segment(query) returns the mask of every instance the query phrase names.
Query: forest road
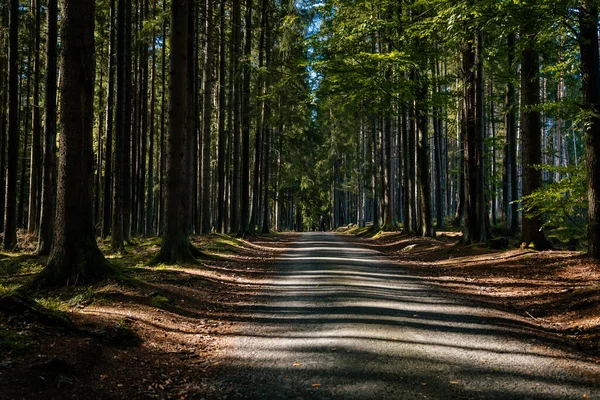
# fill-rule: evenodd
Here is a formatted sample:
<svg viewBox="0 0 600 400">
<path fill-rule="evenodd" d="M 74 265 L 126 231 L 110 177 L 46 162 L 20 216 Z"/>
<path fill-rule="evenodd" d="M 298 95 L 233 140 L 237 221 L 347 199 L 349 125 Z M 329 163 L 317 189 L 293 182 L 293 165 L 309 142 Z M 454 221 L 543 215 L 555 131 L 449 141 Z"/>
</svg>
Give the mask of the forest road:
<svg viewBox="0 0 600 400">
<path fill-rule="evenodd" d="M 219 379 L 224 383 L 218 398 L 237 399 L 553 399 L 600 399 L 600 366 L 546 343 L 527 322 L 513 315 L 441 293 L 425 280 L 402 269 L 402 265 L 388 261 L 378 252 L 347 242 L 342 235 L 327 233 L 304 233 L 281 257 L 278 276 L 265 287 L 259 303 L 246 308 L 239 331 L 227 339 Z"/>
</svg>

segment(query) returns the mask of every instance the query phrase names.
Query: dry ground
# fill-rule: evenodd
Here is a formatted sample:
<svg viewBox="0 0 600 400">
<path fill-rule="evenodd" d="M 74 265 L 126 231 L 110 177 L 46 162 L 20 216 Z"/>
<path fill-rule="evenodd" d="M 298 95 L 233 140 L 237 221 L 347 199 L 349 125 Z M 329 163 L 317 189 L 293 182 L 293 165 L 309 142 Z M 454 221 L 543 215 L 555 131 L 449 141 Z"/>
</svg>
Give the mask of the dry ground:
<svg viewBox="0 0 600 400">
<path fill-rule="evenodd" d="M 485 246 L 470 245 L 466 246 L 459 243 L 460 235 L 450 232 L 441 232 L 436 239 L 417 238 L 396 233 L 383 233 L 373 237 L 354 237 L 362 245 L 379 250 L 416 274 L 427 277 L 430 282 L 441 289 L 514 312 L 538 326 L 550 336 L 593 356 L 600 356 L 600 263 L 589 259 L 582 252 L 570 251 L 537 251 L 526 249 L 491 250 Z"/>
<path fill-rule="evenodd" d="M 192 241 L 208 255 L 198 265 L 176 266 L 148 266 L 148 260 L 158 251 L 159 239 L 139 239 L 137 245 L 127 247 L 127 254 L 107 256 L 115 263 L 123 267 L 126 278 L 122 280 L 111 280 L 95 286 L 39 294 L 35 302 L 6 297 L 0 301 L 0 384 L 3 399 L 49 399 L 58 398 L 121 399 L 172 398 L 179 399 L 215 397 L 220 385 L 214 383 L 210 373 L 218 363 L 219 337 L 231 330 L 236 309 L 252 301 L 252 297 L 260 290 L 261 281 L 273 271 L 272 257 L 286 247 L 291 238 L 284 235 L 272 235 L 260 238 L 235 239 L 225 236 L 212 235 L 207 237 L 194 237 Z M 2 254 L 0 261 L 0 287 L 6 294 L 39 271 L 45 259 L 26 254 Z M 27 238 L 23 238 L 27 249 Z"/>
</svg>

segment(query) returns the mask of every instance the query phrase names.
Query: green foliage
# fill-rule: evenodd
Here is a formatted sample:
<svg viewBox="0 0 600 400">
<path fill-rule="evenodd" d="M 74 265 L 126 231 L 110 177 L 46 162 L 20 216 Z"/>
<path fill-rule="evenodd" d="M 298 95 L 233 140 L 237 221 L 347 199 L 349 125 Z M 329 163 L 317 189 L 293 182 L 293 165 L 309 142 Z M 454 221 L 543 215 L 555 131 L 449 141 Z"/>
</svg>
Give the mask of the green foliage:
<svg viewBox="0 0 600 400">
<path fill-rule="evenodd" d="M 586 173 L 583 163 L 578 166 L 556 167 L 544 165 L 537 168 L 564 174 L 564 178 L 557 182 L 547 184 L 522 199 L 522 210 L 526 218 L 542 216 L 545 221 L 543 227 L 549 231 L 550 236 L 557 236 L 560 240 L 565 241 L 574 238 L 583 238 L 586 234 L 587 190 Z"/>
</svg>

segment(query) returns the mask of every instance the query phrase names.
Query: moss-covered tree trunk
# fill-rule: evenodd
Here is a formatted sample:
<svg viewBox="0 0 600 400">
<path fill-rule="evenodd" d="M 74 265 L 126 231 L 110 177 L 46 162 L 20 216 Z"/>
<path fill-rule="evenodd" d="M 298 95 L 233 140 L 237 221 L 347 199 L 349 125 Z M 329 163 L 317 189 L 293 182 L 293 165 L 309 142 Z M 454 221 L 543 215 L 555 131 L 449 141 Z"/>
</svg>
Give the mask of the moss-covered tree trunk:
<svg viewBox="0 0 600 400">
<path fill-rule="evenodd" d="M 73 285 L 93 282 L 102 279 L 109 270 L 109 265 L 96 244 L 93 220 L 93 142 L 94 58 L 94 4 L 84 0 L 61 0 L 61 42 L 62 48 L 61 65 L 59 121 L 61 129 L 58 175 L 57 207 L 54 244 L 47 266 L 37 278 L 38 286 Z"/>
</svg>

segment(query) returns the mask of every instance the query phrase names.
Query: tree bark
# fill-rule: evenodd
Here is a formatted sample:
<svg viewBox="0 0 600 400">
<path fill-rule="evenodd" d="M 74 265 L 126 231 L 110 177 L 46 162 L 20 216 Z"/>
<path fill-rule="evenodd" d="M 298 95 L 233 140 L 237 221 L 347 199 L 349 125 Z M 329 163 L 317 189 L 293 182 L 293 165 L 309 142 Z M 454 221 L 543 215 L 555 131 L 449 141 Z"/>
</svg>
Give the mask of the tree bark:
<svg viewBox="0 0 600 400">
<path fill-rule="evenodd" d="M 218 180 L 217 209 L 216 231 L 223 233 L 226 229 L 224 225 L 226 200 L 225 193 L 226 193 L 225 182 L 225 158 L 227 153 L 225 152 L 227 139 L 225 130 L 226 106 L 226 81 L 225 76 L 226 72 L 225 23 L 225 0 L 220 0 L 219 17 L 219 83 L 218 140 L 217 170 Z"/>
<path fill-rule="evenodd" d="M 600 120 L 598 113 L 600 106 L 600 83 L 598 37 L 598 8 L 592 0 L 581 0 L 579 6 L 579 18 L 580 36 L 579 41 L 581 58 L 582 78 L 582 89 L 584 96 L 584 109 L 586 113 L 585 134 L 587 180 L 588 190 L 588 256 L 596 259 L 600 259 Z"/>
<path fill-rule="evenodd" d="M 116 110 L 115 138 L 114 161 L 114 176 L 112 218 L 111 243 L 111 248 L 113 252 L 122 251 L 124 247 L 125 233 L 124 235 L 125 201 L 125 178 L 127 166 L 125 156 L 125 142 L 127 141 L 126 132 L 127 131 L 126 124 L 128 120 L 125 113 L 129 110 L 126 104 L 129 102 L 126 84 L 126 78 L 128 66 L 126 56 L 126 32 L 128 0 L 118 0 L 117 31 L 117 87 Z"/>
<path fill-rule="evenodd" d="M 534 167 L 541 163 L 541 119 L 540 112 L 534 108 L 540 104 L 539 63 L 539 56 L 536 46 L 536 37 L 531 26 L 522 26 L 521 36 L 524 40 L 521 58 L 521 94 L 522 116 L 522 139 L 523 157 L 522 184 L 523 196 L 529 195 L 542 186 L 542 172 Z M 527 245 L 533 245 L 536 249 L 540 250 L 549 248 L 549 244 L 542 230 L 542 220 L 540 216 L 524 216 L 522 223 L 522 241 Z"/>
<path fill-rule="evenodd" d="M 47 20 L 46 59 L 46 67 L 45 88 L 46 86 L 43 162 L 40 229 L 38 247 L 38 253 L 42 255 L 50 254 L 53 240 L 55 209 L 56 142 L 56 130 L 57 58 L 57 0 L 48 0 Z"/>
<path fill-rule="evenodd" d="M 0 30 L 0 87 L 1 91 L 0 102 L 0 186 L 0 232 L 4 232 L 4 214 L 5 210 L 4 206 L 6 186 L 6 156 L 7 134 L 7 117 L 8 95 L 8 62 L 8 50 L 5 30 Z M 0 8 L 0 16 L 3 26 L 8 26 L 8 7 L 5 6 Z"/>
<path fill-rule="evenodd" d="M 189 181 L 186 173 L 189 138 L 189 134 L 186 130 L 188 107 L 188 39 L 188 28 L 189 0 L 183 0 L 171 2 L 171 31 L 170 40 L 171 46 L 169 100 L 169 128 L 166 140 L 165 212 L 164 230 L 161 249 L 156 260 L 171 263 L 183 262 L 192 260 L 191 247 L 186 228 L 189 220 L 188 209 L 188 191 Z"/>
<path fill-rule="evenodd" d="M 39 225 L 39 210 L 40 190 L 39 186 L 41 171 L 40 167 L 41 149 L 41 130 L 39 106 L 40 83 L 40 39 L 41 23 L 40 0 L 33 0 L 32 5 L 34 39 L 33 37 L 34 49 L 34 73 L 32 119 L 32 127 L 33 125 L 30 167 L 30 176 L 28 218 L 28 233 L 33 234 L 37 229 Z"/>
<path fill-rule="evenodd" d="M 34 286 L 47 286 L 88 284 L 102 279 L 111 268 L 96 244 L 93 220 L 92 192 L 93 180 L 93 135 L 94 63 L 94 4 L 84 0 L 61 0 L 61 75 L 60 84 L 61 102 L 59 110 L 59 119 L 61 128 L 58 176 L 57 207 L 54 245 L 47 265 L 34 282 Z"/>
<path fill-rule="evenodd" d="M 8 104 L 8 154 L 6 174 L 6 192 L 5 207 L 4 236 L 3 245 L 5 250 L 13 250 L 17 245 L 17 177 L 19 145 L 18 108 L 18 26 L 19 0 L 11 0 L 9 6 L 9 53 L 8 86 L 9 99 Z"/>
<path fill-rule="evenodd" d="M 231 232 L 236 233 L 240 230 L 241 226 L 240 204 L 241 204 L 240 192 L 241 184 L 241 159 L 240 155 L 241 145 L 241 119 L 241 76 L 239 56 L 240 56 L 241 36 L 241 11 L 240 0 L 233 0 L 233 17 L 232 26 L 233 46 L 231 54 L 233 69 L 233 113 L 233 131 L 232 135 L 233 139 L 232 145 L 233 149 L 233 167 L 231 197 L 231 210 L 230 214 L 231 228 Z"/>
<path fill-rule="evenodd" d="M 201 194 L 202 198 L 201 221 L 201 233 L 208 234 L 211 230 L 211 212 L 210 189 L 210 162 L 212 110 L 212 102 L 213 84 L 212 80 L 213 58 L 213 51 L 212 47 L 213 37 L 213 0 L 205 0 L 206 8 L 205 28 L 206 30 L 206 42 L 204 50 L 203 90 L 202 151 L 202 158 L 201 181 L 202 189 Z"/>
<path fill-rule="evenodd" d="M 103 200 L 102 232 L 100 237 L 105 238 L 109 235 L 111 226 L 112 206 L 113 164 L 113 157 L 112 153 L 113 143 L 113 129 L 114 125 L 113 120 L 115 90 L 114 86 L 115 74 L 115 22 L 116 15 L 115 0 L 110 0 L 110 7 L 109 38 L 109 52 L 108 56 L 109 60 L 108 70 L 106 120 L 106 137 L 105 162 Z"/>
</svg>

